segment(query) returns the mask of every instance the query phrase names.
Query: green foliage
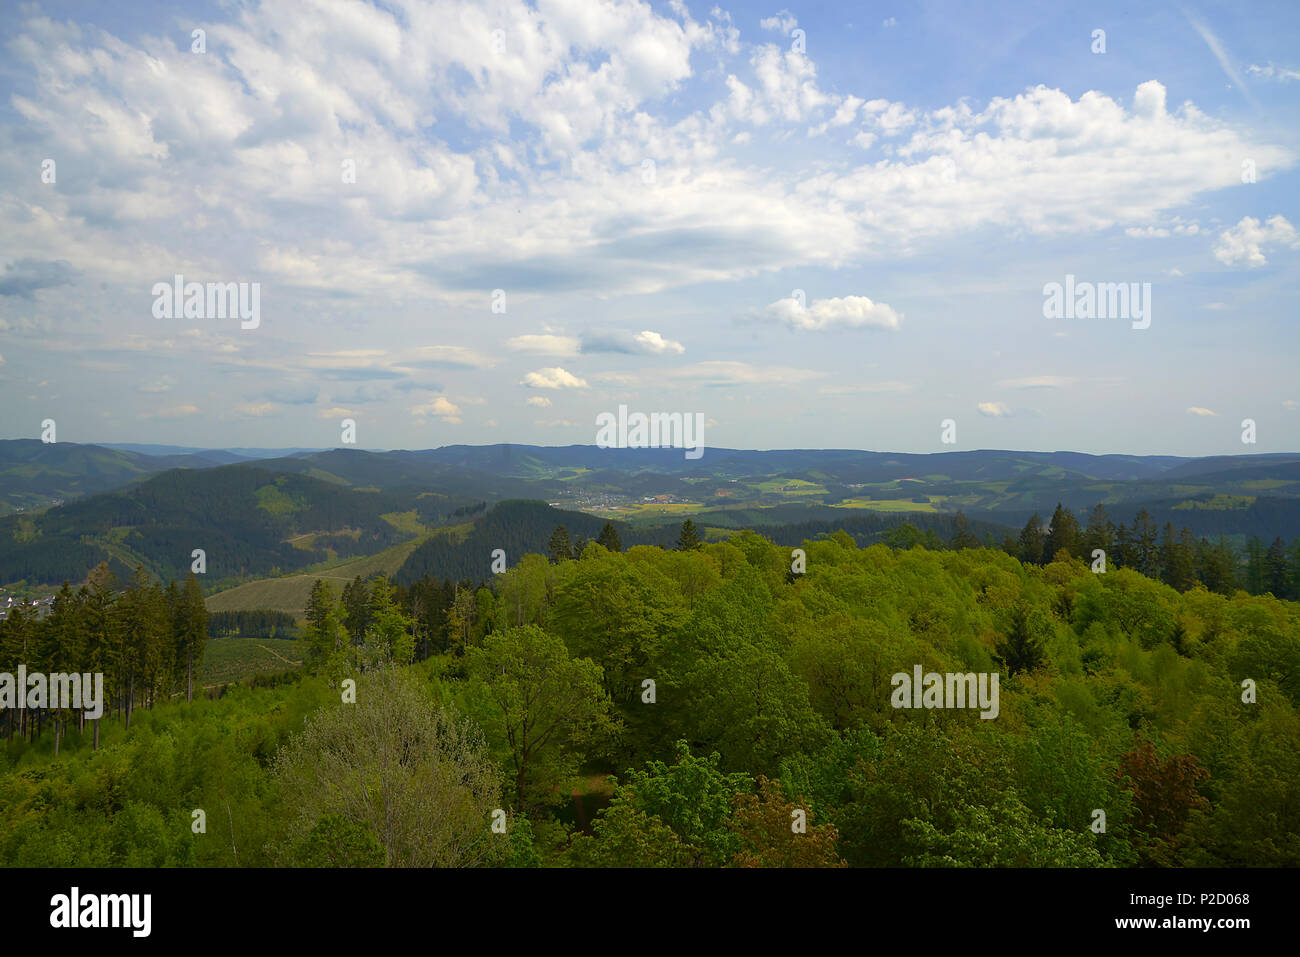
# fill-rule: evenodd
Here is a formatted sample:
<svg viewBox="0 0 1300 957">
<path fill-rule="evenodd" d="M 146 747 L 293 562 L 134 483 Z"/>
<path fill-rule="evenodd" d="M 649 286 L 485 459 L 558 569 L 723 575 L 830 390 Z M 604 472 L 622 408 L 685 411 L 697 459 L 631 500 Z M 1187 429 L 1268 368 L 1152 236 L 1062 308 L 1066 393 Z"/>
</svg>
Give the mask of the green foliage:
<svg viewBox="0 0 1300 957">
<path fill-rule="evenodd" d="M 481 647 L 468 648 L 467 663 L 471 682 L 468 691 L 470 713 L 477 718 L 503 754 L 515 808 L 522 810 L 556 802 L 570 783 L 587 749 L 602 744 L 615 728 L 608 699 L 602 688 L 600 668 L 588 658 L 571 658 L 562 640 L 531 624 L 486 637 Z"/>
<path fill-rule="evenodd" d="M 304 863 L 295 853 L 316 854 L 322 828 L 343 829 L 350 861 L 374 861 L 371 840 L 380 846 L 386 866 L 423 867 L 471 866 L 499 862 L 505 849 L 489 830 L 490 815 L 499 805 L 499 777 L 478 727 L 433 703 L 427 691 L 409 672 L 390 667 L 368 672 L 357 685 L 356 703 L 341 703 L 317 712 L 277 755 L 273 772 L 286 807 L 293 810 L 286 841 L 289 863 Z"/>
<path fill-rule="evenodd" d="M 870 866 L 1300 866 L 1300 606 L 1280 598 L 1279 548 L 1260 545 L 1258 574 L 1274 594 L 1216 591 L 1203 578 L 1219 554 L 1142 518 L 1118 530 L 1097 510 L 1081 532 L 1061 509 L 1046 531 L 1039 563 L 987 548 L 931 549 L 919 529 L 896 526 L 893 547 L 834 530 L 803 541 L 807 572 L 790 576 L 791 548 L 749 530 L 692 550 L 592 542 L 568 560 L 512 553 L 513 565 L 481 586 L 469 579 L 353 580 L 343 596 L 321 581 L 304 608 L 303 670 L 278 684 L 186 695 L 194 635 L 203 635 L 196 582 L 163 586 L 140 570 L 120 588 L 102 565 L 82 588 L 62 588 L 45 619 L 20 608 L 0 622 L 0 670 L 103 670 L 109 703 L 99 723 L 66 709 L 7 710 L 0 719 L 0 860 L 22 866 L 401 866 L 436 863 L 511 866 Z M 1000 713 L 989 721 L 971 709 L 894 710 L 890 677 L 919 666 L 928 673 L 999 672 Z M 796 809 L 808 812 L 806 834 L 774 826 Z M 1088 549 L 1095 545 L 1118 557 L 1094 574 Z M 356 704 L 340 703 L 341 679 L 358 679 Z M 496 808 L 512 809 L 505 835 L 490 830 Z M 191 831 L 193 810 L 206 811 L 206 832 Z M 1199 581 L 1181 588 L 1190 566 Z"/>
<path fill-rule="evenodd" d="M 611 806 L 602 812 L 595 828 L 595 838 L 577 842 L 575 863 L 603 866 L 638 866 L 721 866 L 743 847 L 740 839 L 728 826 L 736 795 L 750 791 L 752 781 L 746 773 L 723 773 L 719 768 L 720 756 L 715 752 L 707 758 L 694 756 L 685 740 L 676 742 L 676 761 L 671 765 L 661 761 L 649 761 L 644 771 L 629 770 L 625 781 L 617 785 Z"/>
</svg>

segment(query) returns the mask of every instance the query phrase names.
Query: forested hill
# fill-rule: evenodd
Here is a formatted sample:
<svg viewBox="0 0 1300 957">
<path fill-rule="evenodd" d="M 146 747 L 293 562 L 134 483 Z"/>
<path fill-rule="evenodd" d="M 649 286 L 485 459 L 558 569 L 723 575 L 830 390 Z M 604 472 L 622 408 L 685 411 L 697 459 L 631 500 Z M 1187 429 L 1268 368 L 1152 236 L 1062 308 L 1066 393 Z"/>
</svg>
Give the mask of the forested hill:
<svg viewBox="0 0 1300 957">
<path fill-rule="evenodd" d="M 558 509 L 540 501 L 510 500 L 498 503 L 467 527 L 448 534 L 439 534 L 418 546 L 394 578 L 397 583 L 405 585 L 422 578 L 480 581 L 489 578 L 493 550 L 504 549 L 508 565 L 527 553 L 548 554 L 551 538 L 559 526 L 565 530 L 573 554 L 581 554 L 583 543 L 597 540 L 606 520 L 584 513 Z M 842 530 L 861 546 L 884 541 L 904 525 L 938 549 L 952 538 L 959 522 L 982 541 L 1000 542 L 1011 528 L 987 522 L 957 520 L 956 516 L 858 512 L 820 507 L 787 506 L 779 508 L 705 511 L 693 517 L 703 536 L 708 528 L 757 530 L 778 544 L 794 544 Z M 622 522 L 610 522 L 622 546 L 651 545 L 670 549 L 678 542 L 680 522 L 668 519 L 663 525 L 635 526 Z"/>
<path fill-rule="evenodd" d="M 32 516 L 14 515 L 0 519 L 0 585 L 16 581 L 52 583 L 83 580 L 94 564 L 108 560 L 120 578 L 135 564 L 164 579 L 185 577 L 195 548 L 206 552 L 207 582 L 277 574 L 336 557 L 371 553 L 412 536 L 412 522 L 434 524 L 463 502 L 412 490 L 398 493 L 357 490 L 310 476 L 276 473 L 242 464 L 204 470 L 172 470 L 121 491 L 89 497 Z"/>
<path fill-rule="evenodd" d="M 46 443 L 36 439 L 0 440 L 0 516 L 18 510 L 28 511 L 49 506 L 53 503 L 120 488 L 166 469 L 177 468 L 206 468 L 225 463 L 221 453 L 184 454 L 152 456 L 127 450 L 64 442 Z"/>
<path fill-rule="evenodd" d="M 418 546 L 395 576 L 396 583 L 408 584 L 425 577 L 477 581 L 487 580 L 491 574 L 492 551 L 504 549 L 508 565 L 527 553 L 546 554 L 551 536 L 560 525 L 566 529 L 573 544 L 596 539 L 605 524 L 604 520 L 588 514 L 554 508 L 541 501 L 508 500 L 495 505 L 466 528 L 436 536 Z M 655 542 L 665 544 L 676 537 L 676 529 L 659 528 L 637 534 L 626 523 L 612 522 L 624 544 Z"/>
</svg>

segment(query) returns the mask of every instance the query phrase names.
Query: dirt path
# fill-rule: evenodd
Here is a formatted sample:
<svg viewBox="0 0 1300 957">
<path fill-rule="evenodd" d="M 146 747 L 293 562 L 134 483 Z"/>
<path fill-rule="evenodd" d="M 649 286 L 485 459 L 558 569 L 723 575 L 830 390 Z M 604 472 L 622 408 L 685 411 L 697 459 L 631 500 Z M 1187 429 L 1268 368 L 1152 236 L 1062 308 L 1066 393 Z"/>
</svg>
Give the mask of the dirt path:
<svg viewBox="0 0 1300 957">
<path fill-rule="evenodd" d="M 302 661 L 293 661 L 284 657 L 274 650 L 259 642 L 257 646 L 262 648 L 267 651 L 278 659 L 285 663 L 295 667 L 301 665 Z"/>
</svg>

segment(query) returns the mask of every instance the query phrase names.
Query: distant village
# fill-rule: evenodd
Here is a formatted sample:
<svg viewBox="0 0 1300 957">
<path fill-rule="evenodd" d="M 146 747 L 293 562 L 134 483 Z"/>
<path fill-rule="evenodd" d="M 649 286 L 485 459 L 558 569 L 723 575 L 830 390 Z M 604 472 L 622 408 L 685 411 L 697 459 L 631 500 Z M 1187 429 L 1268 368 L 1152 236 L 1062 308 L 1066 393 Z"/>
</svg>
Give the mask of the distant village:
<svg viewBox="0 0 1300 957">
<path fill-rule="evenodd" d="M 0 589 L 0 621 L 5 620 L 12 609 L 24 606 L 34 611 L 38 620 L 42 620 L 50 613 L 55 596 L 54 594 L 25 599 L 7 595 L 3 595 L 3 589 Z"/>
</svg>

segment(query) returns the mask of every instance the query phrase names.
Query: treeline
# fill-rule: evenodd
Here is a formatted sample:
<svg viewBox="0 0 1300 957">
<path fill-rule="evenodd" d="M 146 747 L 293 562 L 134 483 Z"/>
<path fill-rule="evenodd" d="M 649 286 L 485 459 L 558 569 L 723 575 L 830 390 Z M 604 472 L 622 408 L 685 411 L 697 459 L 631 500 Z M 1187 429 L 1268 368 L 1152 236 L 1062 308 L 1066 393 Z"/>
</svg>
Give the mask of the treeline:
<svg viewBox="0 0 1300 957">
<path fill-rule="evenodd" d="M 401 662 L 422 661 L 450 649 L 467 622 L 476 619 L 479 587 L 467 579 L 456 582 L 425 577 L 406 586 L 392 584 L 383 575 L 367 581 L 358 576 L 338 592 L 325 580 L 315 581 L 304 614 L 306 625 L 302 635 L 307 647 L 305 658 L 309 668 L 320 670 L 328 665 L 339 673 L 368 659 L 361 652 L 387 660 L 393 659 L 394 621 L 400 619 L 400 628 L 410 636 L 410 652 L 401 641 Z"/>
<path fill-rule="evenodd" d="M 492 551 L 502 549 L 511 563 L 526 553 L 547 554 L 556 525 L 563 525 L 573 551 L 580 554 L 586 542 L 597 540 L 607 524 L 627 547 L 646 545 L 670 549 L 677 546 L 678 525 L 633 526 L 625 522 L 607 521 L 589 514 L 556 509 L 538 500 L 509 500 L 498 503 L 477 519 L 465 535 L 440 534 L 418 546 L 394 577 L 398 584 L 409 584 L 425 577 L 483 581 L 489 577 Z M 695 516 L 701 520 L 750 528 L 781 544 L 793 545 L 838 531 L 851 535 L 859 546 L 882 542 L 896 546 L 919 544 L 939 550 L 954 535 L 959 519 L 941 514 L 847 514 L 824 519 L 773 524 L 770 516 L 806 512 L 807 508 L 769 510 L 745 509 Z M 1008 530 L 1006 526 L 978 520 L 968 521 L 962 516 L 963 527 L 991 546 Z"/>
<path fill-rule="evenodd" d="M 1300 537 L 1287 545 L 1279 535 L 1268 546 L 1257 536 L 1248 539 L 1243 553 L 1224 536 L 1214 541 L 1194 535 L 1185 527 L 1176 532 L 1171 521 L 1159 528 L 1146 509 L 1138 509 L 1131 525 L 1114 525 L 1100 504 L 1093 509 L 1084 528 L 1069 509 L 1059 505 L 1046 525 L 1037 513 L 1031 517 L 1017 537 L 1007 536 L 1001 548 L 1021 561 L 1042 566 L 1065 554 L 1093 564 L 1102 552 L 1103 568 L 1129 568 L 1184 592 L 1200 584 L 1210 591 L 1227 595 L 1240 588 L 1254 595 L 1269 593 L 1278 598 L 1300 600 Z M 970 536 L 953 538 L 952 547 L 974 547 L 980 543 Z"/>
<path fill-rule="evenodd" d="M 289 613 L 273 610 L 241 610 L 208 612 L 207 631 L 209 638 L 236 637 L 249 637 L 273 639 L 296 639 L 298 635 L 295 616 Z"/>
<path fill-rule="evenodd" d="M 29 673 L 102 673 L 104 677 L 104 716 L 121 718 L 129 729 L 133 710 L 140 705 L 150 708 L 181 690 L 192 701 L 194 673 L 202 660 L 207 631 L 207 611 L 198 581 L 192 573 L 180 585 L 171 580 L 165 588 L 150 579 L 140 567 L 122 590 L 105 563 L 93 568 L 86 584 L 74 591 L 66 581 L 55 597 L 48 616 L 40 620 L 26 606 L 14 607 L 0 624 L 0 671 L 15 675 L 22 664 Z M 13 708 L 4 710 L 5 736 L 11 744 L 16 734 L 35 742 L 48 726 L 53 732 L 55 754 L 68 730 L 68 722 L 75 718 L 77 732 L 85 731 L 85 712 L 58 708 Z M 99 718 L 94 721 L 93 747 L 99 747 Z"/>
</svg>

